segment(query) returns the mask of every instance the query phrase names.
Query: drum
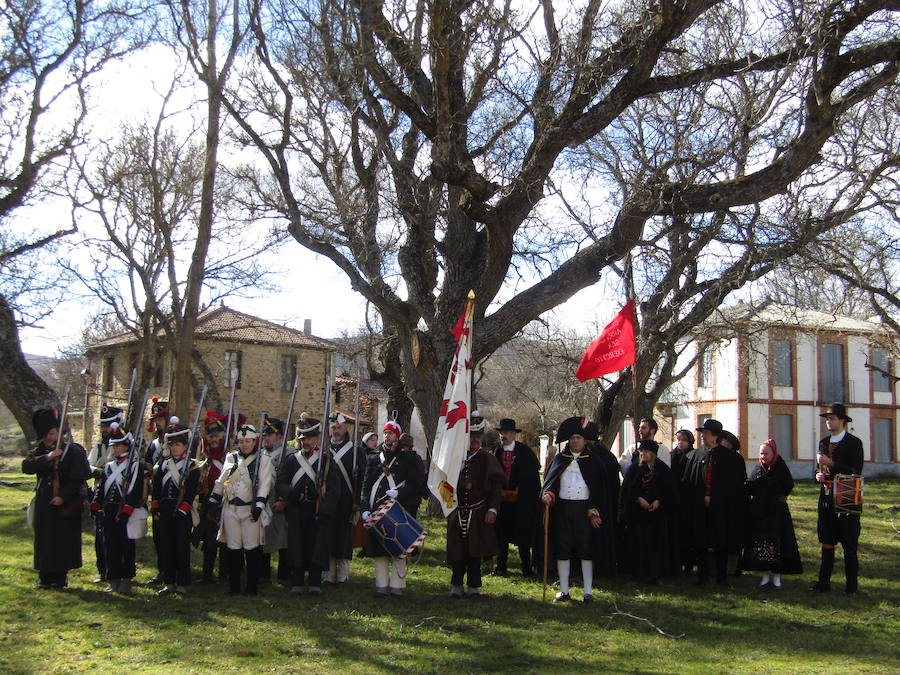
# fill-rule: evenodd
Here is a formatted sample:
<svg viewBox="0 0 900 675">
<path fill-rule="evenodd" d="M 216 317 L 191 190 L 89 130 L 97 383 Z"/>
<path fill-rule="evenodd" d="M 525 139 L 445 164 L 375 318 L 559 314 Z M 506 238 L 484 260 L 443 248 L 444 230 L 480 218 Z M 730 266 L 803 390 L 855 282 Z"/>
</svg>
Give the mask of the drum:
<svg viewBox="0 0 900 675">
<path fill-rule="evenodd" d="M 365 527 L 371 531 L 391 557 L 403 559 L 424 541 L 427 533 L 403 507 L 400 503 L 392 499 L 388 499 L 375 511 L 365 523 Z"/>
<path fill-rule="evenodd" d="M 834 477 L 834 507 L 836 513 L 861 514 L 862 510 L 863 492 L 863 478 L 861 475 L 849 474 L 836 474 Z"/>
</svg>

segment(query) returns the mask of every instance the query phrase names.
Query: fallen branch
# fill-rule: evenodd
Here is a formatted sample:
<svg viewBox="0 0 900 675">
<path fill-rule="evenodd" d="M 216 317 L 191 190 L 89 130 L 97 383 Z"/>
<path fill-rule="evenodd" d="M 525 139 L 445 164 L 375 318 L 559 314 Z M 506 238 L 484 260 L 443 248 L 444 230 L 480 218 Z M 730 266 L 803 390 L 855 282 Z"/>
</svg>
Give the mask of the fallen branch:
<svg viewBox="0 0 900 675">
<path fill-rule="evenodd" d="M 651 627 L 662 636 L 674 639 L 681 639 L 685 637 L 685 634 L 674 635 L 665 631 L 646 618 L 635 615 L 628 612 L 624 612 L 620 610 L 615 600 L 613 600 L 612 605 L 615 610 L 614 614 L 605 615 L 604 618 L 611 619 L 622 617 L 640 622 L 645 623 Z"/>
</svg>

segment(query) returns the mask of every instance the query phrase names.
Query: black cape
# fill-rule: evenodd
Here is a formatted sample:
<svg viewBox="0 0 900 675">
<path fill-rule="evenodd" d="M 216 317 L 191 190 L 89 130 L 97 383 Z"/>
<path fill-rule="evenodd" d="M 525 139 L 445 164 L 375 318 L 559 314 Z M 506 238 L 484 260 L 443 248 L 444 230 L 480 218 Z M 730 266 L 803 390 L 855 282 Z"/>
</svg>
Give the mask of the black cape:
<svg viewBox="0 0 900 675">
<path fill-rule="evenodd" d="M 510 469 L 509 480 L 504 483 L 503 490 L 517 490 L 516 502 L 502 502 L 498 516 L 497 527 L 498 536 L 518 546 L 530 546 L 534 539 L 540 520 L 540 490 L 541 486 L 539 474 L 540 466 L 538 459 L 530 447 L 516 440 L 513 451 L 514 459 Z M 503 468 L 503 446 L 500 444 L 494 448 L 494 455 Z"/>
<path fill-rule="evenodd" d="M 624 540 L 626 549 L 623 553 L 627 561 L 626 569 L 638 577 L 654 579 L 671 574 L 670 519 L 676 503 L 676 488 L 671 469 L 661 460 L 657 459 L 653 464 L 653 472 L 645 463 L 632 464 L 625 476 L 621 490 L 620 521 L 625 527 Z M 642 508 L 637 502 L 641 496 L 649 503 L 659 500 L 660 508 L 652 512 Z"/>
<path fill-rule="evenodd" d="M 696 552 L 710 549 L 740 554 L 745 541 L 746 496 L 744 484 L 746 479 L 746 466 L 743 457 L 734 451 L 723 446 L 717 446 L 711 449 L 704 448 L 696 449 L 685 470 L 685 477 L 691 532 Z M 709 508 L 705 506 L 705 498 L 707 468 L 711 462 L 713 467 Z"/>
<path fill-rule="evenodd" d="M 589 502 L 591 508 L 596 508 L 600 514 L 602 522 L 600 527 L 592 530 L 591 549 L 593 553 L 594 573 L 602 575 L 613 575 L 616 571 L 615 517 L 617 508 L 610 490 L 611 480 L 601 453 L 593 450 L 585 450 L 578 461 L 578 466 L 589 490 Z M 541 491 L 548 491 L 558 495 L 560 477 L 573 460 L 573 456 L 567 445 L 564 450 L 556 454 L 549 467 Z"/>
</svg>

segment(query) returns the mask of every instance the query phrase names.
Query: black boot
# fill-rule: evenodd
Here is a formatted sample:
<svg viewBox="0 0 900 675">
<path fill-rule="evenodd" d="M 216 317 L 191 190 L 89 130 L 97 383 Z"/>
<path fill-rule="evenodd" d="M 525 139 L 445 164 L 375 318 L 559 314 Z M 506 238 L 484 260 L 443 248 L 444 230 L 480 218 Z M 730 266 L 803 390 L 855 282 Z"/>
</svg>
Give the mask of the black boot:
<svg viewBox="0 0 900 675">
<path fill-rule="evenodd" d="M 811 586 L 810 590 L 814 592 L 825 592 L 830 591 L 830 580 L 834 564 L 835 553 L 833 548 L 829 548 L 823 547 L 821 551 L 821 561 L 818 581 Z"/>
<path fill-rule="evenodd" d="M 245 595 L 252 596 L 257 595 L 258 589 L 258 582 L 262 560 L 262 547 L 257 547 L 246 551 L 247 567 L 247 577 L 245 591 Z"/>
<path fill-rule="evenodd" d="M 521 562 L 522 576 L 531 577 L 534 571 L 532 567 L 531 554 L 530 548 L 527 546 L 521 546 L 519 549 L 519 554 Z"/>
<path fill-rule="evenodd" d="M 234 550 L 225 548 L 223 551 L 226 555 L 229 579 L 229 595 L 236 595 L 240 593 L 240 588 L 241 576 L 244 560 L 244 553 L 243 549 L 238 549 Z"/>
</svg>

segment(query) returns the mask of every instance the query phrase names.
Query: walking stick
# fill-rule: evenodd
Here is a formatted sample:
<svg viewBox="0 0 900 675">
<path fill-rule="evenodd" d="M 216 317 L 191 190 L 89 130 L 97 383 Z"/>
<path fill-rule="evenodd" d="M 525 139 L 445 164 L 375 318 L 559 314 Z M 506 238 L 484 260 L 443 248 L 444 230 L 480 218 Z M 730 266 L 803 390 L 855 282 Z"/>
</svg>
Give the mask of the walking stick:
<svg viewBox="0 0 900 675">
<path fill-rule="evenodd" d="M 548 569 L 548 554 L 549 532 L 549 504 L 544 504 L 544 535 L 543 566 L 543 594 L 542 601 L 546 602 L 547 591 Z"/>
</svg>

